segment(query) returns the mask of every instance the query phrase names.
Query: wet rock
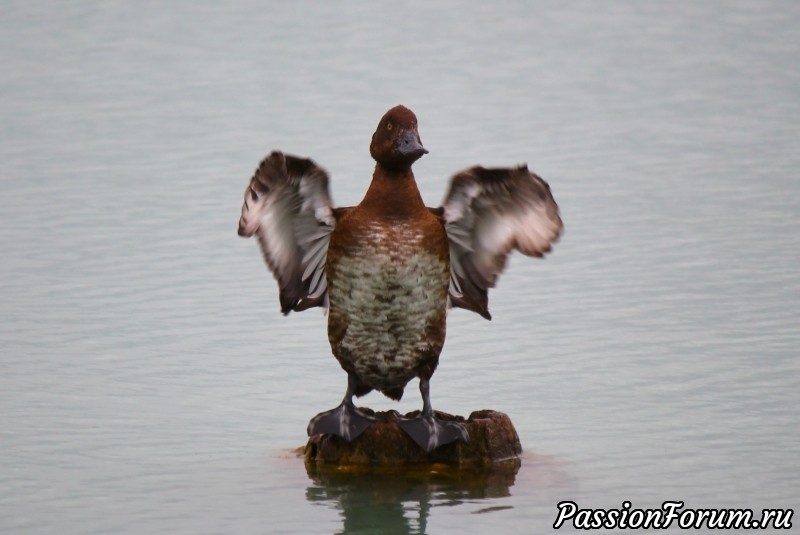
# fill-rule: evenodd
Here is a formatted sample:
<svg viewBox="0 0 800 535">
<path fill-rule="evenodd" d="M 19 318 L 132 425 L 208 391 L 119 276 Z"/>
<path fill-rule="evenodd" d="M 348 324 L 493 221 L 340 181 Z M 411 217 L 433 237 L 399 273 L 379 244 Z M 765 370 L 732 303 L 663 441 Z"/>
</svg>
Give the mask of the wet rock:
<svg viewBox="0 0 800 535">
<path fill-rule="evenodd" d="M 396 411 L 376 412 L 362 408 L 360 410 L 375 417 L 377 421 L 362 434 L 350 443 L 335 435 L 321 434 L 310 437 L 304 451 L 305 463 L 323 463 L 343 466 L 362 465 L 393 465 L 397 464 L 438 463 L 453 465 L 477 465 L 518 459 L 522 451 L 518 435 L 509 417 L 501 412 L 490 410 L 474 411 L 466 420 L 462 417 L 436 411 L 436 416 L 444 420 L 464 422 L 470 438 L 467 443 L 459 441 L 444 445 L 428 453 L 422 449 L 396 425 L 399 415 Z M 412 417 L 419 413 L 415 411 L 405 416 Z"/>
</svg>

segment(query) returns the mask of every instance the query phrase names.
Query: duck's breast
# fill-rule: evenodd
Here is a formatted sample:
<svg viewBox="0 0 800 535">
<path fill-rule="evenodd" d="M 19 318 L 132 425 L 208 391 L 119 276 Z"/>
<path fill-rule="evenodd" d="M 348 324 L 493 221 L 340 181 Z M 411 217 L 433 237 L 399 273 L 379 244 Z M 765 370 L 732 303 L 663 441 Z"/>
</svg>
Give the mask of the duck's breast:
<svg viewBox="0 0 800 535">
<path fill-rule="evenodd" d="M 354 371 L 366 385 L 381 390 L 403 386 L 427 364 L 435 367 L 444 342 L 445 328 L 446 300 L 449 278 L 446 235 L 440 225 L 420 224 L 416 222 L 372 222 L 354 229 L 343 228 L 348 234 L 341 239 L 332 235 L 327 265 L 329 285 L 329 337 L 334 354 L 348 371 Z"/>
</svg>

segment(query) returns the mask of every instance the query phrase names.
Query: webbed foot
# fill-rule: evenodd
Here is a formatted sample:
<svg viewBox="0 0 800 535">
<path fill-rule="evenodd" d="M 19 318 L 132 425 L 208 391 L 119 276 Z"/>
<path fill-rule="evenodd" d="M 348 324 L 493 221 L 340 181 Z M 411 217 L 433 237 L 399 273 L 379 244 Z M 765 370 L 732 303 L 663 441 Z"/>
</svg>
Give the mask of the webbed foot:
<svg viewBox="0 0 800 535">
<path fill-rule="evenodd" d="M 428 414 L 421 414 L 413 418 L 404 418 L 398 419 L 398 426 L 415 441 L 422 449 L 429 453 L 434 449 L 442 445 L 448 444 L 457 440 L 461 440 L 466 442 L 470 439 L 464 423 L 448 421 L 438 418 L 431 412 Z"/>
<path fill-rule="evenodd" d="M 398 425 L 408 435 L 424 450 L 429 453 L 436 447 L 460 440 L 468 443 L 469 435 L 464 424 L 462 423 L 443 420 L 435 416 L 432 409 L 430 399 L 429 379 L 421 377 L 419 385 L 420 391 L 423 401 L 423 411 L 417 416 L 412 418 L 398 418 Z"/>
<path fill-rule="evenodd" d="M 318 414 L 310 420 L 307 430 L 308 436 L 322 433 L 338 435 L 349 442 L 361 435 L 375 420 L 375 419 L 360 412 L 353 404 L 344 401 L 338 407 Z"/>
<path fill-rule="evenodd" d="M 318 414 L 310 420 L 307 429 L 308 437 L 317 434 L 333 434 L 339 436 L 350 442 L 361 434 L 376 420 L 372 417 L 361 413 L 355 406 L 352 400 L 358 388 L 358 378 L 353 374 L 349 372 L 347 389 L 343 401 L 338 407 Z"/>
</svg>

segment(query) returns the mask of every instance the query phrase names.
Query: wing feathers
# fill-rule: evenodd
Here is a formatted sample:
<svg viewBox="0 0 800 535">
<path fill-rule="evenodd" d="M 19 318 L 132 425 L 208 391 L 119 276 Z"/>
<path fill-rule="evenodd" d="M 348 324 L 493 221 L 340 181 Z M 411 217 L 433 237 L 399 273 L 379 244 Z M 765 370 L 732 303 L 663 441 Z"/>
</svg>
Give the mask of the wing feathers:
<svg viewBox="0 0 800 535">
<path fill-rule="evenodd" d="M 509 253 L 515 249 L 528 256 L 544 256 L 558 238 L 563 227 L 558 208 L 547 183 L 524 166 L 514 168 L 471 168 L 454 175 L 442 207 L 430 210 L 441 219 L 447 232 L 450 246 L 451 279 L 448 299 L 450 305 L 471 310 L 488 319 L 488 289 L 494 286 L 505 265 Z M 238 232 L 243 237 L 256 236 L 266 263 L 278 282 L 282 312 L 299 311 L 318 306 L 327 306 L 327 280 L 324 269 L 330 237 L 337 220 L 348 208 L 333 208 L 328 188 L 328 174 L 311 160 L 284 154 L 276 150 L 261 162 L 245 192 Z"/>
<path fill-rule="evenodd" d="M 324 270 L 330 234 L 335 224 L 334 210 L 328 189 L 328 174 L 311 160 L 288 155 L 275 151 L 261 162 L 245 192 L 238 232 L 243 237 L 256 236 L 266 263 L 278 282 L 282 313 L 287 314 L 292 310 L 299 311 L 316 306 L 327 306 L 327 290 Z"/>
<path fill-rule="evenodd" d="M 516 168 L 494 168 L 472 167 L 453 176 L 441 212 L 450 243 L 451 278 L 450 297 L 451 305 L 474 311 L 489 319 L 488 304 L 488 289 L 494 286 L 499 275 L 505 267 L 508 254 L 515 249 L 528 256 L 542 257 L 558 238 L 563 226 L 557 205 L 547 183 L 523 165 Z"/>
</svg>

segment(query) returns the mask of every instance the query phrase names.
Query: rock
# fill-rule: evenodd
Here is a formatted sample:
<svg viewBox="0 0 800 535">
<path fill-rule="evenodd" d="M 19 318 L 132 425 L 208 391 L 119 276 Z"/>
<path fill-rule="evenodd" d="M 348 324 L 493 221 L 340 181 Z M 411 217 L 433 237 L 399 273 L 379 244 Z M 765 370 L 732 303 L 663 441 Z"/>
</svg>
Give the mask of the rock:
<svg viewBox="0 0 800 535">
<path fill-rule="evenodd" d="M 416 464 L 478 465 L 497 462 L 518 460 L 522 450 L 518 435 L 509 417 L 504 413 L 491 410 L 474 411 L 467 419 L 436 411 L 436 416 L 445 420 L 464 422 L 471 439 L 466 443 L 459 441 L 439 447 L 429 453 L 425 452 L 407 435 L 397 425 L 398 412 L 392 411 L 374 413 L 368 409 L 361 408 L 360 410 L 375 417 L 377 421 L 362 434 L 350 443 L 338 436 L 325 434 L 311 436 L 303 452 L 306 465 L 323 463 L 342 466 Z M 419 413 L 415 411 L 405 416 L 412 417 Z"/>
</svg>

